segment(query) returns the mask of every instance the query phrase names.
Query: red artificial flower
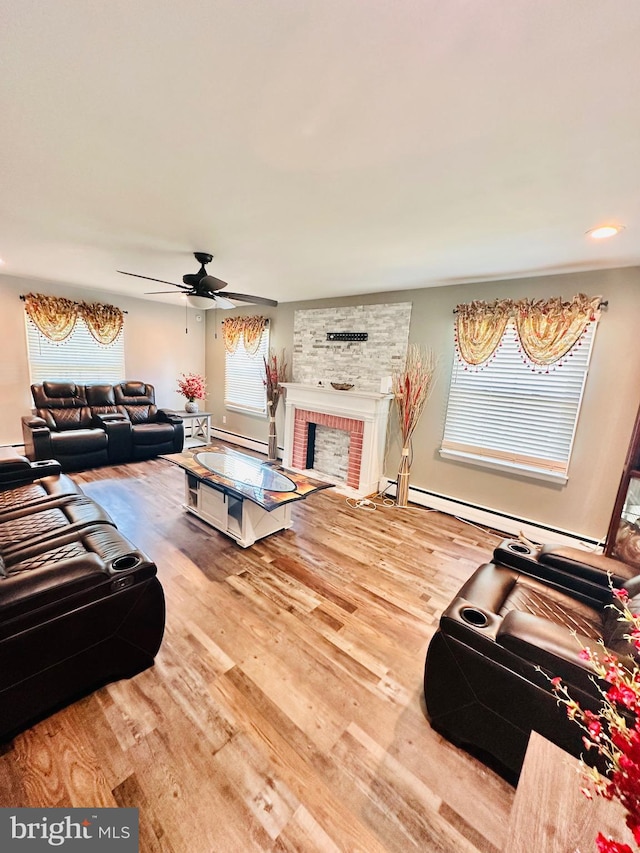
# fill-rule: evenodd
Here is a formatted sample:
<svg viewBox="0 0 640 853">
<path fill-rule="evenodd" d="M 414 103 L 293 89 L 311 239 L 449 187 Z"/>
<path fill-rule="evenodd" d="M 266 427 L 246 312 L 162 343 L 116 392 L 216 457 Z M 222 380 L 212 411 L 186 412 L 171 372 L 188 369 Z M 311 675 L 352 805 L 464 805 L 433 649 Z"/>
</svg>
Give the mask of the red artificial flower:
<svg viewBox="0 0 640 853">
<path fill-rule="evenodd" d="M 632 849 L 626 844 L 622 844 L 604 836 L 601 832 L 597 834 L 596 843 L 599 853 L 633 853 Z"/>
<path fill-rule="evenodd" d="M 636 844 L 640 845 L 640 824 L 629 815 L 626 820 L 627 826 L 631 830 L 635 840 Z"/>
<path fill-rule="evenodd" d="M 638 705 L 638 698 L 633 690 L 629 687 L 623 684 L 613 684 L 607 692 L 607 699 L 612 703 L 618 704 L 633 711 L 637 709 Z"/>
<path fill-rule="evenodd" d="M 600 739 L 600 735 L 602 731 L 602 726 L 598 719 L 593 719 L 588 724 L 588 729 L 591 736 L 596 742 Z"/>
<path fill-rule="evenodd" d="M 623 603 L 625 603 L 628 601 L 629 595 L 627 590 L 623 588 L 619 589 L 612 589 L 613 596 Z"/>
</svg>

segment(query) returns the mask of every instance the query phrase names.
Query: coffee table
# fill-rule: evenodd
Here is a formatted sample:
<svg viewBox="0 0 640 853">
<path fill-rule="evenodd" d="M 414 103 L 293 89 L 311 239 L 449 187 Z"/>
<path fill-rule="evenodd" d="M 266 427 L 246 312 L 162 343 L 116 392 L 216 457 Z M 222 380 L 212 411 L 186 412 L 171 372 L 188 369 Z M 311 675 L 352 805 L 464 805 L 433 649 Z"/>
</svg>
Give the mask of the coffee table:
<svg viewBox="0 0 640 853">
<path fill-rule="evenodd" d="M 185 509 L 235 540 L 243 547 L 248 547 L 261 538 L 291 527 L 291 503 L 300 500 L 321 489 L 330 488 L 333 484 L 313 479 L 302 474 L 284 469 L 276 463 L 268 462 L 221 445 L 211 445 L 204 448 L 187 449 L 178 454 L 169 454 L 162 457 L 185 470 Z"/>
</svg>

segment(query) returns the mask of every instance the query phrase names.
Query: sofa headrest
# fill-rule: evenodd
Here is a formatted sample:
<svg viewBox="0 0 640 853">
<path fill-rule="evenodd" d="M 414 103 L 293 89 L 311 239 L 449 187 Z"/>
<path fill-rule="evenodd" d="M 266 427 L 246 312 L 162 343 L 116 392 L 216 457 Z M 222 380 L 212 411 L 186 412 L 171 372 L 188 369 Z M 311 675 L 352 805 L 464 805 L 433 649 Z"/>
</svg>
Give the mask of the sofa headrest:
<svg viewBox="0 0 640 853">
<path fill-rule="evenodd" d="M 32 394 L 36 408 L 77 408 L 86 406 L 85 388 L 72 382 L 45 382 L 41 384 L 35 384 L 31 385 Z"/>
<path fill-rule="evenodd" d="M 124 382 L 114 386 L 114 393 L 117 404 L 128 406 L 147 406 L 155 404 L 155 394 L 153 385 L 140 382 Z"/>
<path fill-rule="evenodd" d="M 115 398 L 112 384 L 97 384 L 86 386 L 86 397 L 88 405 L 92 407 L 115 406 Z"/>
</svg>

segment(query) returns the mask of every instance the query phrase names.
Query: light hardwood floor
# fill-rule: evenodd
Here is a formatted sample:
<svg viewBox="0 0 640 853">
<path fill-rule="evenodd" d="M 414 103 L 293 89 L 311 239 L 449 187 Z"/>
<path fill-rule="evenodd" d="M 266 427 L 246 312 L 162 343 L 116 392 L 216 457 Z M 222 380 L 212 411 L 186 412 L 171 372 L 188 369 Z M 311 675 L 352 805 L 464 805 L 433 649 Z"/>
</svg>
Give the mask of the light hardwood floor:
<svg viewBox="0 0 640 853">
<path fill-rule="evenodd" d="M 515 790 L 489 769 L 433 732 L 423 711 L 422 680 L 426 649 L 442 610 L 465 579 L 488 557 L 499 538 L 451 517 L 419 508 L 352 509 L 334 489 L 318 493 L 293 506 L 293 527 L 244 549 L 183 511 L 183 472 L 163 459 L 91 471 L 74 476 L 86 493 L 105 506 L 122 532 L 156 561 L 167 600 L 167 630 L 154 667 L 131 679 L 112 684 L 43 721 L 4 747 L 0 759 L 0 806 L 127 806 L 140 808 L 141 852 L 240 853 L 247 851 L 358 851 L 497 852 L 503 843 Z"/>
</svg>

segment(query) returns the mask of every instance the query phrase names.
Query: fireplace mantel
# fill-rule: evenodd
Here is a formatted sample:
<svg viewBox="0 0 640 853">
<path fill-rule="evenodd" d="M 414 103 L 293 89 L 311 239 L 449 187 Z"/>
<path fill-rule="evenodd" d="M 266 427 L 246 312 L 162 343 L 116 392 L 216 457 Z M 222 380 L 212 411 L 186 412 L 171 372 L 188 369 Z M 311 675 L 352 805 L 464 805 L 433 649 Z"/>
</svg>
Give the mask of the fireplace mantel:
<svg viewBox="0 0 640 853">
<path fill-rule="evenodd" d="M 301 420 L 322 423 L 332 426 L 326 416 L 344 420 L 342 425 L 339 421 L 334 426 L 351 431 L 351 441 L 349 460 L 349 472 L 347 485 L 351 494 L 362 496 L 377 492 L 383 471 L 386 430 L 390 403 L 393 394 L 355 390 L 339 391 L 332 388 L 295 383 L 283 383 L 286 390 L 285 405 L 284 466 L 302 471 L 302 466 L 294 465 L 294 456 L 299 460 L 299 452 L 293 452 L 296 439 L 296 422 Z M 313 412 L 325 417 L 314 421 Z"/>
</svg>

